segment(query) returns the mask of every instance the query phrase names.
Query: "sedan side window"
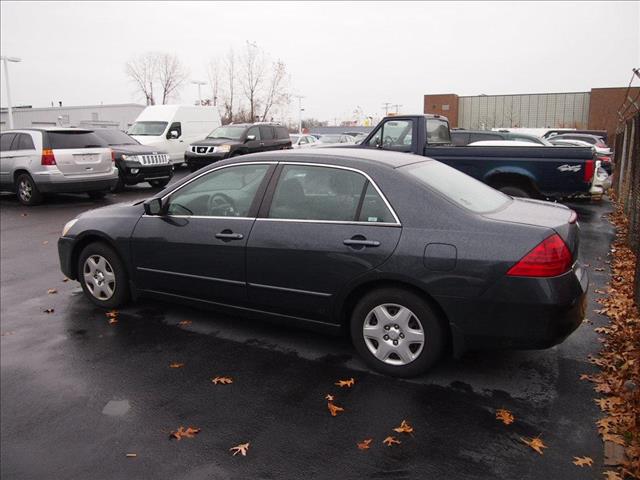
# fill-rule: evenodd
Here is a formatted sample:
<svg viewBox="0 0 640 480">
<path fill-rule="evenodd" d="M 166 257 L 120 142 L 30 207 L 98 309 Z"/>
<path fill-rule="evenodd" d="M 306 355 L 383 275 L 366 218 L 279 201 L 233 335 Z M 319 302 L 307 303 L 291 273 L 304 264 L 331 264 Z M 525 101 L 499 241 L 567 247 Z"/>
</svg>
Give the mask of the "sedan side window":
<svg viewBox="0 0 640 480">
<path fill-rule="evenodd" d="M 365 195 L 362 203 L 361 210 L 358 221 L 365 222 L 391 223 L 395 223 L 396 220 L 383 199 L 374 186 L 370 183 L 368 183 Z"/>
<path fill-rule="evenodd" d="M 167 209 L 167 214 L 177 216 L 214 216 L 245 217 L 249 215 L 250 209 L 257 191 L 269 167 L 268 165 L 260 164 L 253 165 L 249 164 L 229 167 L 213 171 L 195 180 L 171 195 Z"/>
<path fill-rule="evenodd" d="M 367 179 L 357 172 L 329 167 L 285 165 L 275 190 L 268 218 L 328 221 L 354 221 L 359 208 L 360 200 Z"/>
</svg>

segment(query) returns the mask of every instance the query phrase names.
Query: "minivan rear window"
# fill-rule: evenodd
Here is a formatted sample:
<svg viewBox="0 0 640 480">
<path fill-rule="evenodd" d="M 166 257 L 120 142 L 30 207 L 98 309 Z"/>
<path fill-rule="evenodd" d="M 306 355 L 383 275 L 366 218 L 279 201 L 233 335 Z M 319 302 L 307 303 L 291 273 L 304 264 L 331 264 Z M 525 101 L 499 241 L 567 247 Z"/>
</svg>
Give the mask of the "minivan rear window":
<svg viewBox="0 0 640 480">
<path fill-rule="evenodd" d="M 47 134 L 47 146 L 51 149 L 67 149 L 90 148 L 95 148 L 108 147 L 107 143 L 92 132 L 80 131 L 81 132 L 67 131 L 49 131 Z"/>
<path fill-rule="evenodd" d="M 502 208 L 512 201 L 510 197 L 467 175 L 445 164 L 435 161 L 427 161 L 401 167 L 400 170 L 417 179 L 424 184 L 460 206 L 476 213 L 488 213 Z"/>
</svg>

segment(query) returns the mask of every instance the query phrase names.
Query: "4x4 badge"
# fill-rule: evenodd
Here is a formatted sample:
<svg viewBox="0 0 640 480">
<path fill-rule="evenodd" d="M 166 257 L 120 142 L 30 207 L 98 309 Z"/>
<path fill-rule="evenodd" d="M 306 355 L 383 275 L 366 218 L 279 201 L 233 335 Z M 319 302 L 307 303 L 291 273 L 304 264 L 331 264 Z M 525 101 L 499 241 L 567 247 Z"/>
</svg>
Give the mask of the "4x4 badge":
<svg viewBox="0 0 640 480">
<path fill-rule="evenodd" d="M 565 164 L 558 167 L 556 169 L 562 172 L 576 172 L 580 171 L 582 167 L 580 165 L 576 165 L 572 166 L 567 164 Z"/>
</svg>

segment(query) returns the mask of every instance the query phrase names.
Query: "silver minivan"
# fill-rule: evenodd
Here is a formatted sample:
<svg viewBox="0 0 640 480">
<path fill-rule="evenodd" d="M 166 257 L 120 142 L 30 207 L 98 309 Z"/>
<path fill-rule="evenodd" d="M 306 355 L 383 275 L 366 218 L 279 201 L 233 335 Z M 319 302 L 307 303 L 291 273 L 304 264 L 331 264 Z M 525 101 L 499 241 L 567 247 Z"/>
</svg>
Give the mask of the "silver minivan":
<svg viewBox="0 0 640 480">
<path fill-rule="evenodd" d="M 113 153 L 106 143 L 90 130 L 77 128 L 34 128 L 3 131 L 0 135 L 0 190 L 16 192 L 20 202 L 26 205 L 34 205 L 41 202 L 45 193 L 76 193 L 85 192 L 92 198 L 102 198 L 117 183 L 118 175 Z"/>
</svg>

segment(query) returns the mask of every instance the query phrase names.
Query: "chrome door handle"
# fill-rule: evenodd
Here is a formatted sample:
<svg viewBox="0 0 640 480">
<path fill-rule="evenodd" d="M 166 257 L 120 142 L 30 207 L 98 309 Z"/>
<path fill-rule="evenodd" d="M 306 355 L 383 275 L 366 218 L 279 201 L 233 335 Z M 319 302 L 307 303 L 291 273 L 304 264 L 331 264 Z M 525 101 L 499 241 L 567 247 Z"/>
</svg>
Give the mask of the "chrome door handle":
<svg viewBox="0 0 640 480">
<path fill-rule="evenodd" d="M 216 234 L 215 237 L 216 238 L 224 240 L 238 240 L 243 239 L 243 235 L 239 233 L 223 232 Z"/>
<path fill-rule="evenodd" d="M 379 241 L 372 240 L 358 239 L 346 239 L 343 241 L 344 245 L 351 246 L 377 247 L 381 245 Z"/>
</svg>

